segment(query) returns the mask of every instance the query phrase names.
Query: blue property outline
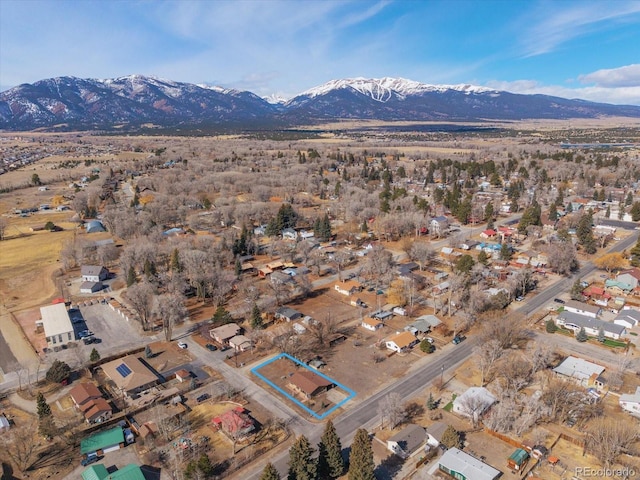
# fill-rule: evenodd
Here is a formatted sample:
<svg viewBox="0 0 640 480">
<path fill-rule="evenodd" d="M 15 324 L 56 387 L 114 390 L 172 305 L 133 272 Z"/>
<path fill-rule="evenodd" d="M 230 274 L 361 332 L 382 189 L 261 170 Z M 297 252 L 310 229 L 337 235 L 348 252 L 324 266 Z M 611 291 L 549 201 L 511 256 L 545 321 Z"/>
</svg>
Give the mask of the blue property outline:
<svg viewBox="0 0 640 480">
<path fill-rule="evenodd" d="M 249 371 L 265 382 L 294 403 L 319 420 L 323 419 L 345 403 L 356 396 L 356 392 L 344 386 L 333 379 L 316 370 L 311 368 L 296 358 L 286 353 L 282 353 L 268 360 L 253 368 Z M 344 399 L 320 416 L 301 402 L 278 386 L 257 371 L 281 358 L 286 358 L 329 381 L 348 393 L 350 395 Z"/>
</svg>

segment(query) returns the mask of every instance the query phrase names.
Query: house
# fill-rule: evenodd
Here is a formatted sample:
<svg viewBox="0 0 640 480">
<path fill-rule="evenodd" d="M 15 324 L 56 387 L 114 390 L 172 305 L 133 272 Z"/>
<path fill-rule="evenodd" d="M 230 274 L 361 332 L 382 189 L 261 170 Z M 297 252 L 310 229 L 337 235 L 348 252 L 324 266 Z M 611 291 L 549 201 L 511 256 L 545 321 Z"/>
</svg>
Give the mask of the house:
<svg viewBox="0 0 640 480">
<path fill-rule="evenodd" d="M 223 431 L 228 436 L 233 439 L 239 439 L 245 437 L 255 430 L 255 423 L 254 421 L 242 406 L 238 406 L 233 409 L 226 412 L 219 416 L 212 419 L 212 424 L 218 429 Z"/>
<path fill-rule="evenodd" d="M 440 283 L 433 287 L 433 293 L 437 295 L 439 295 L 449 290 L 451 284 L 447 281 L 445 281 Z"/>
<path fill-rule="evenodd" d="M 78 410 L 82 410 L 84 405 L 90 401 L 95 400 L 102 397 L 102 395 L 98 388 L 92 383 L 84 382 L 77 385 L 71 389 L 69 393 L 72 400 L 75 406 Z"/>
<path fill-rule="evenodd" d="M 247 350 L 251 348 L 253 344 L 252 340 L 245 336 L 241 334 L 242 335 L 237 335 L 228 340 L 228 345 L 236 351 L 242 352 Z"/>
<path fill-rule="evenodd" d="M 605 291 L 604 287 L 599 287 L 595 285 L 591 285 L 582 291 L 582 295 L 592 300 L 599 306 L 606 307 L 608 303 L 611 298 L 611 295 Z"/>
<path fill-rule="evenodd" d="M 80 293 L 89 294 L 90 294 L 98 292 L 104 288 L 102 282 L 95 282 L 85 281 L 81 283 L 80 288 Z"/>
<path fill-rule="evenodd" d="M 620 395 L 619 400 L 619 404 L 622 409 L 627 412 L 635 416 L 640 418 L 640 387 L 637 387 L 635 393 L 631 394 L 624 394 Z"/>
<path fill-rule="evenodd" d="M 429 228 L 432 236 L 442 236 L 446 233 L 449 226 L 449 222 L 447 218 L 443 216 L 438 216 L 431 219 L 429 223 Z"/>
<path fill-rule="evenodd" d="M 259 226 L 254 228 L 253 231 L 254 236 L 264 236 L 266 231 L 267 227 L 266 225 L 261 225 Z"/>
<path fill-rule="evenodd" d="M 95 464 L 90 466 L 85 470 L 81 474 L 83 480 L 145 480 L 146 478 L 144 473 L 141 467 L 135 464 L 129 464 L 110 473 L 103 464 Z"/>
<path fill-rule="evenodd" d="M 94 434 L 86 438 L 80 442 L 80 454 L 85 455 L 91 453 L 105 454 L 120 449 L 125 443 L 125 438 L 123 429 L 119 425 L 117 427 Z"/>
<path fill-rule="evenodd" d="M 265 278 L 274 272 L 273 271 L 270 267 L 265 266 L 258 268 L 258 276 L 261 278 Z"/>
<path fill-rule="evenodd" d="M 596 364 L 574 356 L 569 356 L 559 365 L 553 369 L 555 374 L 570 378 L 582 385 L 586 386 L 592 376 L 600 376 L 606 368 Z"/>
<path fill-rule="evenodd" d="M 387 440 L 387 449 L 394 453 L 402 458 L 407 458 L 421 446 L 425 443 L 426 436 L 424 427 L 416 424 L 410 424 Z"/>
<path fill-rule="evenodd" d="M 82 265 L 81 270 L 82 280 L 85 282 L 100 282 L 107 279 L 109 275 L 109 271 L 104 266 L 90 265 Z"/>
<path fill-rule="evenodd" d="M 626 328 L 630 329 L 636 327 L 640 321 L 640 311 L 633 309 L 629 308 L 625 308 L 619 312 L 613 321 L 614 324 L 620 325 Z"/>
<path fill-rule="evenodd" d="M 456 448 L 451 448 L 444 453 L 438 461 L 438 469 L 443 472 L 458 480 L 497 480 L 502 474 L 502 472 L 466 453 Z"/>
<path fill-rule="evenodd" d="M 412 333 L 407 331 L 402 331 L 404 332 L 399 332 L 388 338 L 385 342 L 387 349 L 400 353 L 408 350 L 418 343 L 419 341 Z"/>
<path fill-rule="evenodd" d="M 471 418 L 476 423 L 486 410 L 487 410 L 497 401 L 496 397 L 489 392 L 485 387 L 470 387 L 461 395 L 455 398 L 453 402 L 453 411 L 461 415 Z"/>
<path fill-rule="evenodd" d="M 230 323 L 214 328 L 209 331 L 210 336 L 217 342 L 222 345 L 226 345 L 230 339 L 240 334 L 242 330 L 240 326 L 235 323 Z"/>
<path fill-rule="evenodd" d="M 64 303 L 59 303 L 40 308 L 42 323 L 48 347 L 53 348 L 65 345 L 75 340 L 75 336 L 73 326 Z"/>
<path fill-rule="evenodd" d="M 175 372 L 175 378 L 181 383 L 186 381 L 191 380 L 192 377 L 190 372 L 185 369 L 181 369 Z"/>
<path fill-rule="evenodd" d="M 284 271 L 273 271 L 270 276 L 270 280 L 273 285 L 277 285 L 294 286 L 296 283 L 292 276 Z"/>
<path fill-rule="evenodd" d="M 297 232 L 294 229 L 290 228 L 286 228 L 282 230 L 281 234 L 283 239 L 288 240 L 296 240 L 298 235 L 297 236 Z"/>
<path fill-rule="evenodd" d="M 604 284 L 606 289 L 610 290 L 616 294 L 628 294 L 632 292 L 635 288 L 631 284 L 614 279 L 606 279 Z"/>
<path fill-rule="evenodd" d="M 509 469 L 519 471 L 523 470 L 528 462 L 530 457 L 527 451 L 521 448 L 517 448 L 510 456 L 507 461 L 507 465 Z"/>
<path fill-rule="evenodd" d="M 640 268 L 635 267 L 621 272 L 615 277 L 618 282 L 630 285 L 632 289 L 636 288 L 640 283 Z"/>
<path fill-rule="evenodd" d="M 302 371 L 294 374 L 289 381 L 289 386 L 293 391 L 302 395 L 306 398 L 309 399 L 324 391 L 331 389 L 335 385 L 325 377 L 310 371 Z"/>
<path fill-rule="evenodd" d="M 92 220 L 88 222 L 87 222 L 85 226 L 85 229 L 86 233 L 106 232 L 106 229 L 102 223 L 98 220 Z"/>
<path fill-rule="evenodd" d="M 428 333 L 434 328 L 441 324 L 441 322 L 436 316 L 432 315 L 424 315 L 419 317 L 412 323 L 404 327 L 404 330 L 408 331 L 415 335 L 423 335 Z"/>
<path fill-rule="evenodd" d="M 343 295 L 348 296 L 352 295 L 362 290 L 359 283 L 354 281 L 346 281 L 335 284 L 334 289 Z"/>
<path fill-rule="evenodd" d="M 486 239 L 494 238 L 497 234 L 497 233 L 495 230 L 491 229 L 487 229 L 482 232 L 481 231 L 480 237 Z"/>
<path fill-rule="evenodd" d="M 431 448 L 438 448 L 441 442 L 444 433 L 448 427 L 448 425 L 442 422 L 435 422 L 428 427 L 426 432 L 427 436 L 427 445 Z"/>
<path fill-rule="evenodd" d="M 297 310 L 287 307 L 281 307 L 276 310 L 275 315 L 276 319 L 285 320 L 289 322 L 296 320 L 303 317 L 302 313 L 298 312 Z"/>
<path fill-rule="evenodd" d="M 605 337 L 618 340 L 626 331 L 625 327 L 619 324 L 608 322 L 592 317 L 566 311 L 562 311 L 555 321 L 556 325 L 572 330 L 576 333 L 583 327 L 587 334 L 593 336 L 598 336 L 601 329 Z"/>
<path fill-rule="evenodd" d="M 81 475 L 83 480 L 102 480 L 106 479 L 109 475 L 109 473 L 104 464 L 95 464 L 90 466 L 83 471 Z"/>
<path fill-rule="evenodd" d="M 115 383 L 116 389 L 127 395 L 135 395 L 150 388 L 159 383 L 162 378 L 154 372 L 138 358 L 133 355 L 129 355 L 104 364 L 101 367 L 106 376 Z"/>
<path fill-rule="evenodd" d="M 570 312 L 582 315 L 591 317 L 596 318 L 600 315 L 602 309 L 598 306 L 595 306 L 573 300 L 568 300 L 564 305 L 564 310 Z"/>
<path fill-rule="evenodd" d="M 92 424 L 105 422 L 111 418 L 113 412 L 111 407 L 107 401 L 103 398 L 100 398 L 91 400 L 85 404 L 83 412 L 86 422 Z"/>
<path fill-rule="evenodd" d="M 364 318 L 361 322 L 361 326 L 364 328 L 374 332 L 380 329 L 384 326 L 384 323 L 376 319 Z"/>
</svg>

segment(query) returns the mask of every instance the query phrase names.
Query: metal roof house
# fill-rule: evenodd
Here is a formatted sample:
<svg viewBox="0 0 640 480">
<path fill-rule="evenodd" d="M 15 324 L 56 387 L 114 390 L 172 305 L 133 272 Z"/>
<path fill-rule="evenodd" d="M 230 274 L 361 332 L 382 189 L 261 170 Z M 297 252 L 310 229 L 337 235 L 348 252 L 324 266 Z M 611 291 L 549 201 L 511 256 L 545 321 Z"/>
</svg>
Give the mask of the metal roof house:
<svg viewBox="0 0 640 480">
<path fill-rule="evenodd" d="M 49 348 L 65 345 L 70 342 L 75 341 L 75 336 L 73 326 L 64 303 L 60 303 L 40 308 L 42 322 L 47 342 Z"/>
<path fill-rule="evenodd" d="M 459 480 L 495 480 L 501 476 L 502 472 L 466 453 L 456 448 L 451 448 L 444 453 L 438 462 L 438 466 L 439 470 Z"/>
<path fill-rule="evenodd" d="M 558 326 L 563 326 L 568 329 L 572 330 L 577 333 L 583 327 L 587 334 L 593 336 L 597 336 L 601 328 L 604 336 L 613 339 L 618 339 L 625 334 L 626 329 L 623 325 L 604 321 L 593 317 L 567 311 L 562 311 L 555 321 Z"/>
<path fill-rule="evenodd" d="M 569 356 L 559 365 L 553 369 L 554 373 L 571 378 L 582 384 L 586 384 L 593 375 L 599 376 L 604 372 L 605 367 L 596 364 L 574 356 Z"/>
<path fill-rule="evenodd" d="M 125 442 L 124 433 L 122 427 L 119 426 L 114 428 L 97 433 L 81 441 L 80 446 L 80 453 L 84 455 L 89 453 L 98 452 L 106 453 L 117 450 L 123 446 Z"/>
<path fill-rule="evenodd" d="M 425 443 L 426 435 L 424 427 L 416 424 L 410 424 L 387 440 L 387 448 L 389 450 L 402 458 L 407 458 L 421 446 Z"/>
</svg>

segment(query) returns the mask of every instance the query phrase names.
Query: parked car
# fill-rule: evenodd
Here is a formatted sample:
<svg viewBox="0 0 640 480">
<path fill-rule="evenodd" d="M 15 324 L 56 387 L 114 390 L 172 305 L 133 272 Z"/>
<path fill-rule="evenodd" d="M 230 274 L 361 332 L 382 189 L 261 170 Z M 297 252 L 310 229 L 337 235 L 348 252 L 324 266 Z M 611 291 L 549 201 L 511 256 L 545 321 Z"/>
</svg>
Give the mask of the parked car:
<svg viewBox="0 0 640 480">
<path fill-rule="evenodd" d="M 82 339 L 84 344 L 87 345 L 94 343 L 97 343 L 96 340 L 95 336 L 91 335 L 90 336 L 84 337 Z"/>
<path fill-rule="evenodd" d="M 197 403 L 200 403 L 210 398 L 210 396 L 208 393 L 204 393 L 200 395 L 196 398 Z"/>
<path fill-rule="evenodd" d="M 520 302 L 524 300 L 524 296 L 519 296 L 515 298 L 515 301 Z"/>
<path fill-rule="evenodd" d="M 452 343 L 456 345 L 462 342 L 467 337 L 465 337 L 461 335 L 457 335 L 453 338 Z"/>
<path fill-rule="evenodd" d="M 79 331 L 78 336 L 81 340 L 82 339 L 86 337 L 92 336 L 95 334 L 89 330 L 84 330 L 80 332 Z"/>
<path fill-rule="evenodd" d="M 98 461 L 99 459 L 97 453 L 93 452 L 92 453 L 88 453 L 86 457 L 81 460 L 81 465 L 83 466 L 87 466 Z"/>
<path fill-rule="evenodd" d="M 561 304 L 565 304 L 565 301 L 559 298 L 554 298 L 554 302 Z"/>
<path fill-rule="evenodd" d="M 210 351 L 216 351 L 217 349 L 217 347 L 215 345 L 208 343 L 204 347 Z"/>
<path fill-rule="evenodd" d="M 178 342 L 178 344 L 177 344 L 179 348 L 183 349 L 187 349 L 188 347 L 188 345 L 184 342 Z"/>
</svg>

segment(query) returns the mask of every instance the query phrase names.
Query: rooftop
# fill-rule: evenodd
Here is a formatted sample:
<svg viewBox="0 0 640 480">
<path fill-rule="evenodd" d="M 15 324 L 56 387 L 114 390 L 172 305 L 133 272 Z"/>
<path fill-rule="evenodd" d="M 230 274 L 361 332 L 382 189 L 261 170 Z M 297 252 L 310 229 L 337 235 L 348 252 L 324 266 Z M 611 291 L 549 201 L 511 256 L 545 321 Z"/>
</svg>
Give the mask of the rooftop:
<svg viewBox="0 0 640 480">
<path fill-rule="evenodd" d="M 90 436 L 81 441 L 80 446 L 81 454 L 85 454 L 119 444 L 124 442 L 124 434 L 122 428 L 118 426 L 109 430 L 104 431 Z"/>
<path fill-rule="evenodd" d="M 577 357 L 569 356 L 559 365 L 552 370 L 561 375 L 579 379 L 581 380 L 590 378 L 593 374 L 600 375 L 606 369 L 604 367 Z"/>
<path fill-rule="evenodd" d="M 60 303 L 41 307 L 40 309 L 44 330 L 47 337 L 63 334 L 65 334 L 74 330 L 65 305 L 64 303 Z"/>
<path fill-rule="evenodd" d="M 465 479 L 474 480 L 492 480 L 500 476 L 502 472 L 466 453 L 456 448 L 451 448 L 443 454 L 439 461 L 439 466 L 445 466 L 447 470 L 453 471 L 463 475 Z"/>
</svg>

